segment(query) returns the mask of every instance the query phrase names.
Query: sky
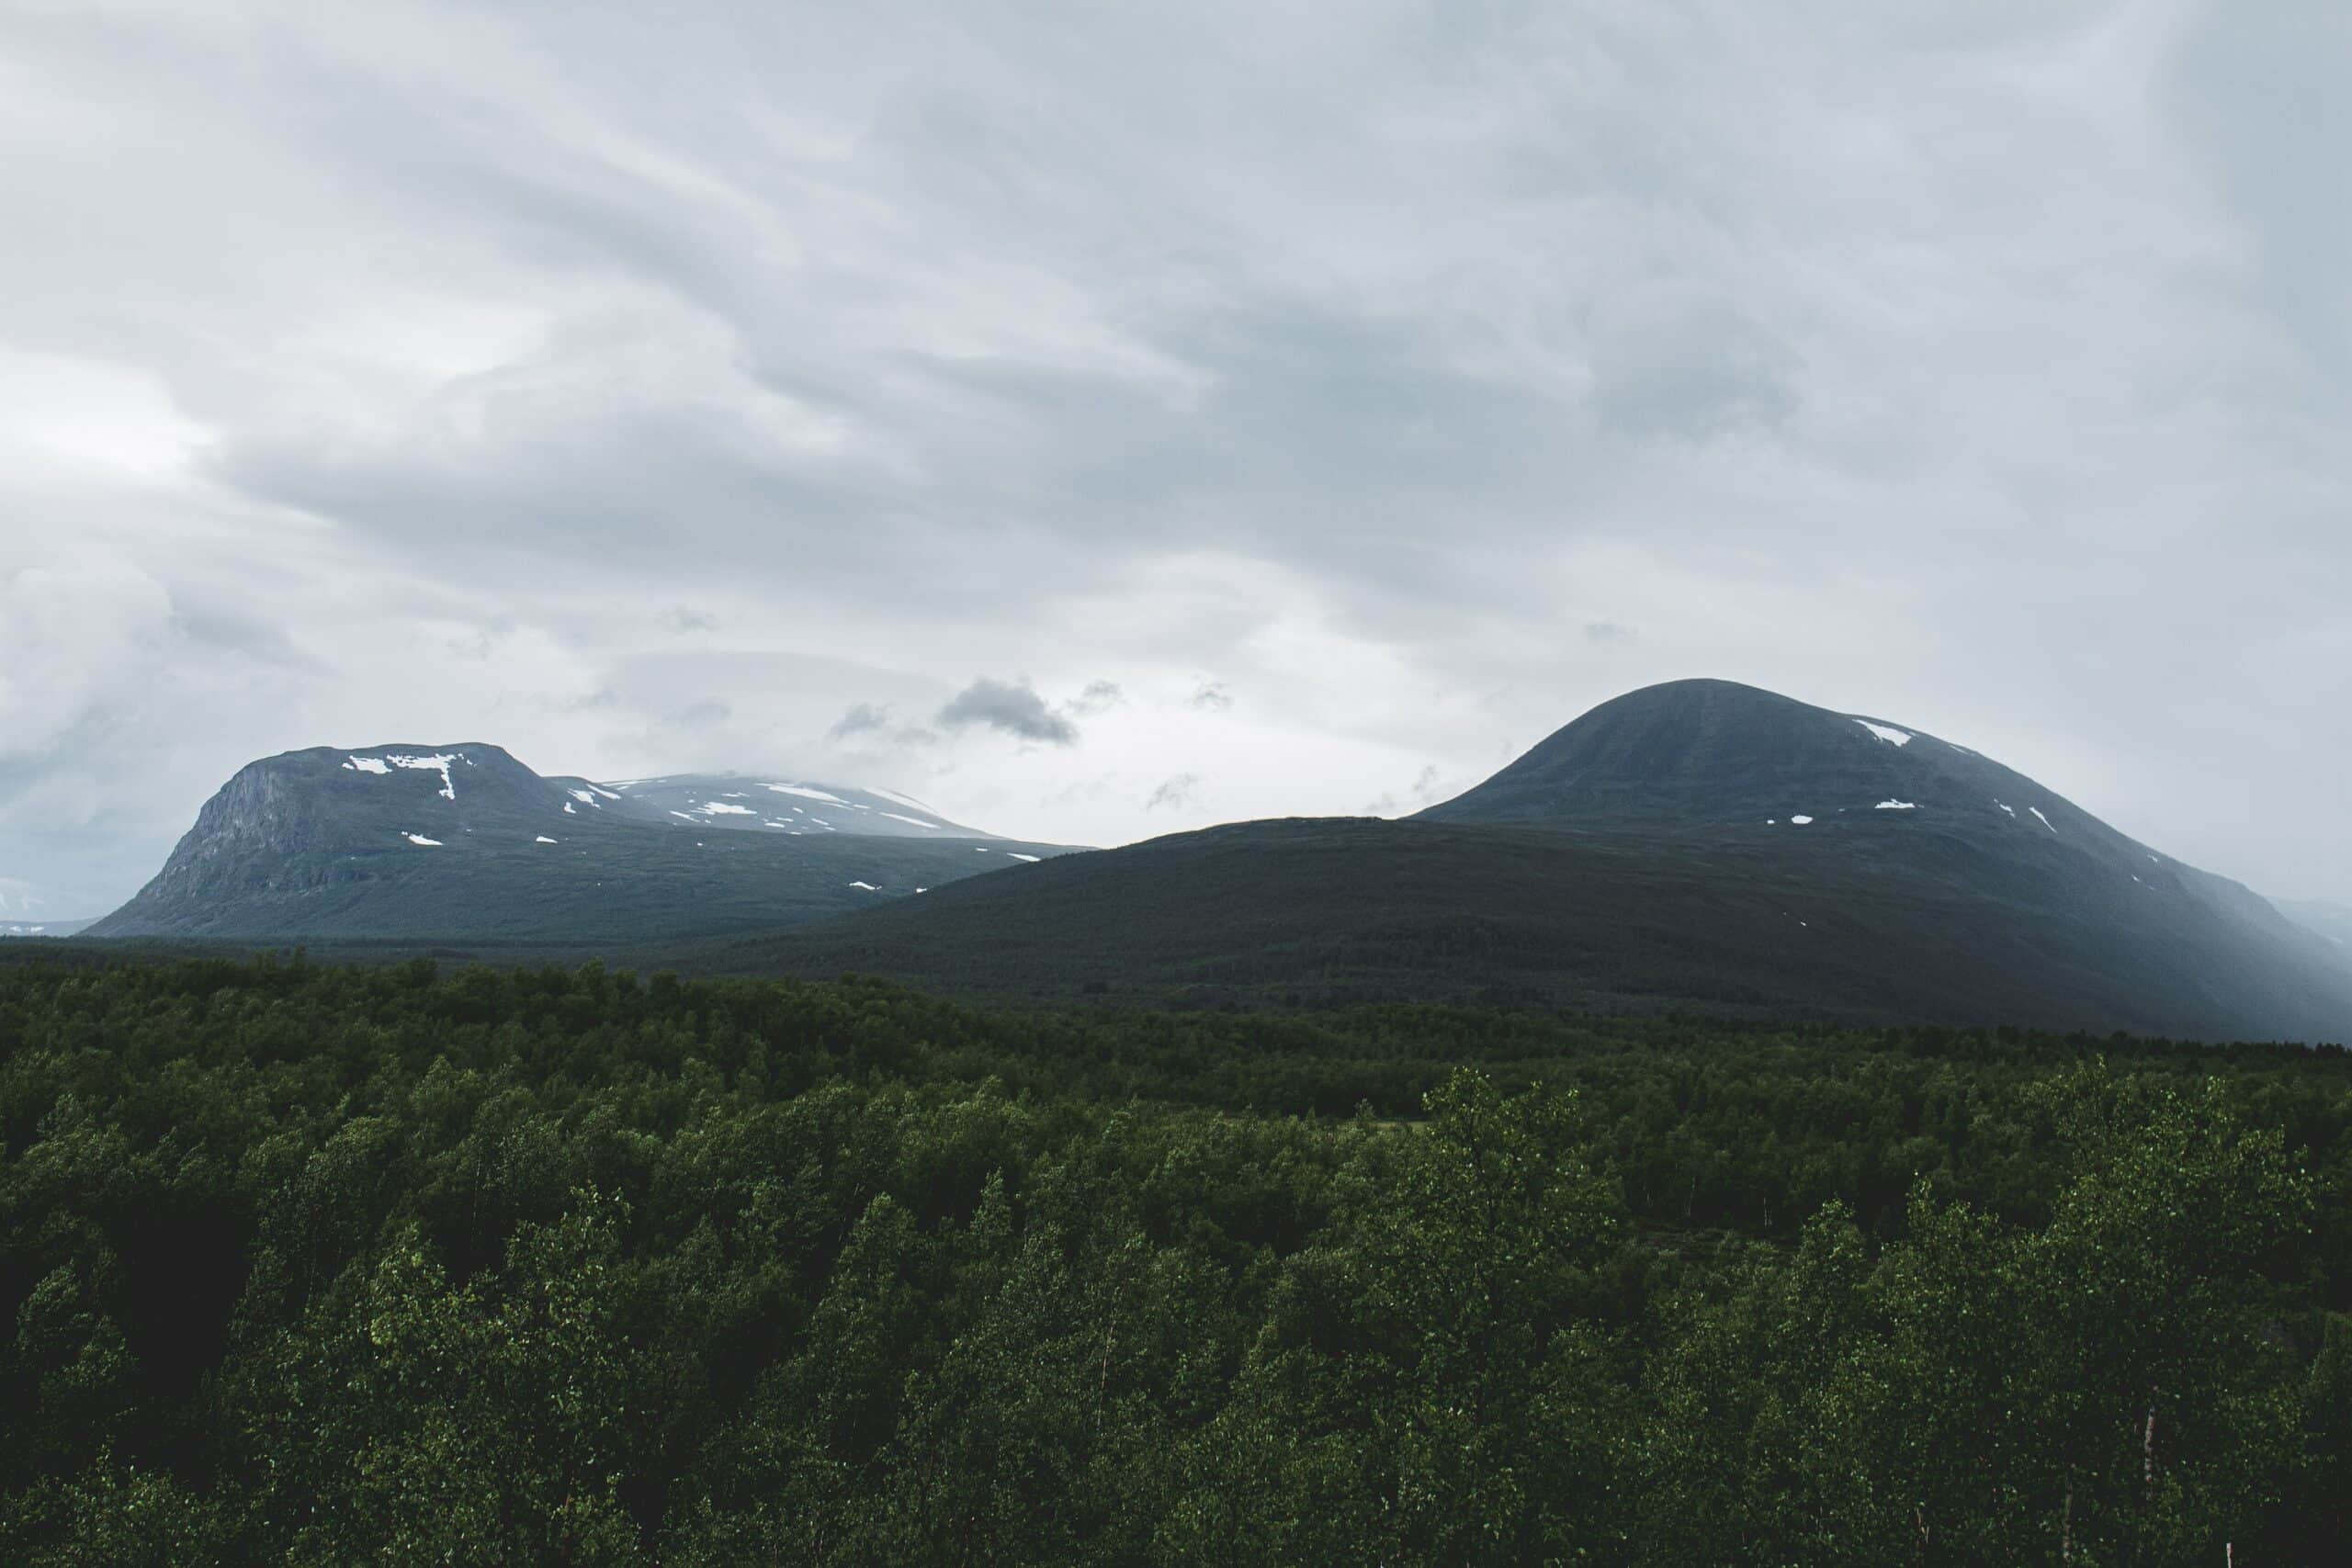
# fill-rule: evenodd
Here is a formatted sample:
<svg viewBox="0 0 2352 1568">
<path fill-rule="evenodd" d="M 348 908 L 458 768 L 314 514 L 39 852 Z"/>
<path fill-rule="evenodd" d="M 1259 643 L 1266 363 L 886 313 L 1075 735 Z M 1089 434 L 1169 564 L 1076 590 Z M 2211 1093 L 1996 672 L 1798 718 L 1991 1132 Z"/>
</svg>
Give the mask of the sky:
<svg viewBox="0 0 2352 1568">
<path fill-rule="evenodd" d="M 206 796 L 246 760 L 311 744 L 497 742 L 545 773 L 765 772 L 905 790 L 959 821 L 1035 839 L 1107 844 L 1251 816 L 1403 813 L 1465 788 L 1598 701 L 1654 681 L 1712 674 L 1922 728 L 1993 754 L 2161 849 L 2282 897 L 2352 901 L 2352 7 L 2178 3 L 1364 4 L 0 4 L 0 914 L 97 915 L 152 875 Z"/>
</svg>

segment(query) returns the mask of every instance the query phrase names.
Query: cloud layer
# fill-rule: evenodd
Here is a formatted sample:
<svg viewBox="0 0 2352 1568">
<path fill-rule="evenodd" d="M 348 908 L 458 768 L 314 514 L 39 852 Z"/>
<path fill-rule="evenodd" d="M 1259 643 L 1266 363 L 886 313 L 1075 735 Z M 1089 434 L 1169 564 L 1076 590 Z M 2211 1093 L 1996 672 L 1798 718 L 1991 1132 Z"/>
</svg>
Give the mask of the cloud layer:
<svg viewBox="0 0 2352 1568">
<path fill-rule="evenodd" d="M 2352 820 L 2290 804 L 2339 798 L 2352 744 L 2321 716 L 2352 708 L 2350 218 L 2312 182 L 2352 129 L 2352 27 L 2339 7 L 2058 0 L 1951 8 L 1688 5 L 1302 6 L 125 6 L 95 1 L 0 17 L 0 144 L 38 151 L 0 164 L 0 875 L 56 915 L 93 914 L 129 893 L 219 780 L 253 754 L 323 741 L 492 737 L 561 772 L 788 767 L 910 788 L 961 818 L 1034 836 L 1106 842 L 1221 816 L 1354 810 L 1466 784 L 1592 703 L 1648 680 L 1715 673 L 1908 720 L 2002 757 L 2165 848 L 2280 893 L 2352 899 Z"/>
</svg>

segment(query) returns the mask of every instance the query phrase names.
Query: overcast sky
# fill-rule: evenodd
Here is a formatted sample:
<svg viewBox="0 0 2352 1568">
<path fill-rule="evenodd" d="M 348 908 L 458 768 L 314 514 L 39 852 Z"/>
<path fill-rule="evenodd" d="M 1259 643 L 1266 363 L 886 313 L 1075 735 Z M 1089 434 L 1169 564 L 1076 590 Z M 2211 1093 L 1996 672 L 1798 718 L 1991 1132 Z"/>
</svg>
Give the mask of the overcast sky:
<svg viewBox="0 0 2352 1568">
<path fill-rule="evenodd" d="M 2156 846 L 2278 895 L 2352 900 L 2352 6 L 2068 4 L 0 4 L 0 910 L 96 915 L 151 875 L 208 794 L 248 759 L 304 745 L 494 740 L 541 770 L 605 776 L 729 768 L 893 786 L 995 831 L 1100 844 L 1248 816 L 1405 811 L 1464 788 L 1595 702 L 1650 681 L 1711 673 L 1920 727 L 1996 755 Z"/>
</svg>

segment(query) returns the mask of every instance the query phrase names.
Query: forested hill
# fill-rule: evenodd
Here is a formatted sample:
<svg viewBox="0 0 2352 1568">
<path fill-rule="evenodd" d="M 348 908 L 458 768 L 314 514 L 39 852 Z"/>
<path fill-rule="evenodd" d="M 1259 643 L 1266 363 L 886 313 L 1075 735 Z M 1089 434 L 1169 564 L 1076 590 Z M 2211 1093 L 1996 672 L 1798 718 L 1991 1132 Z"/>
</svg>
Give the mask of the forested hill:
<svg viewBox="0 0 2352 1568">
<path fill-rule="evenodd" d="M 2352 1526 L 2352 1073 L 2344 1053 L 2202 1048 L 1994 1032 L 1699 1027 L 1664 1017 L 1596 1023 L 1492 1010 L 1391 1007 L 1296 1018 L 976 1012 L 881 985 L 646 981 L 602 970 L 325 969 L 300 963 L 58 964 L 10 949 L 0 973 L 0 1560 L 38 1564 L 244 1561 L 647 1562 L 2307 1562 L 2333 1561 Z"/>
</svg>

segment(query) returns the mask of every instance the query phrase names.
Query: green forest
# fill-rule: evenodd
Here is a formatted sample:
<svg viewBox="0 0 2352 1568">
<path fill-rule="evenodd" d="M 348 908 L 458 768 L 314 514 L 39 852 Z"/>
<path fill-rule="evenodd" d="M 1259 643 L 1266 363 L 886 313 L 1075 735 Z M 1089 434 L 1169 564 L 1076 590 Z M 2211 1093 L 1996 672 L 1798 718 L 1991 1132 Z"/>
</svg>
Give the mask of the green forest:
<svg viewBox="0 0 2352 1568">
<path fill-rule="evenodd" d="M 292 955 L 130 962 L 9 954 L 0 987 L 0 1562 L 36 1563 L 661 1562 L 2299 1563 L 2337 1561 L 2352 1533 L 2352 1061 L 2343 1053 L 1984 1031 L 1792 1028 L 1668 1015 L 1599 1021 L 1501 1008 L 1379 1007 L 1293 1014 L 982 1010 L 874 981 L 688 980 L 584 968 L 331 967 Z"/>
</svg>

